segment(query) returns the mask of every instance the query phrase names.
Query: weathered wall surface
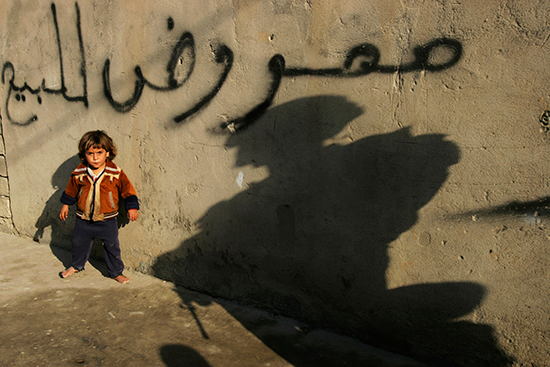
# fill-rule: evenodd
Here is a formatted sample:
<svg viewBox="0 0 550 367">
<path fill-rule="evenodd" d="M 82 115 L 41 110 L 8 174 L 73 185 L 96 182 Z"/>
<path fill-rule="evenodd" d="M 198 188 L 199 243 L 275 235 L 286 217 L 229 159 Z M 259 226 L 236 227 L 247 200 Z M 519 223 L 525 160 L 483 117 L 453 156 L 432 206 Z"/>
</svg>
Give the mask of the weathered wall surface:
<svg viewBox="0 0 550 367">
<path fill-rule="evenodd" d="M 120 151 L 115 162 L 125 170 L 138 190 L 142 207 L 139 221 L 121 227 L 123 254 L 128 267 L 176 281 L 187 287 L 265 307 L 429 360 L 453 361 L 465 366 L 548 365 L 550 331 L 548 293 L 550 157 L 548 127 L 550 104 L 549 2 L 515 1 L 380 0 L 312 1 L 56 1 L 22 0 L 0 2 L 2 85 L 0 104 L 10 192 L 0 191 L 0 200 L 5 200 L 4 230 L 10 231 L 10 217 L 18 233 L 44 243 L 69 247 L 72 224 L 58 221 L 59 198 L 75 165 L 77 140 L 87 130 L 104 129 L 113 137 Z"/>
</svg>

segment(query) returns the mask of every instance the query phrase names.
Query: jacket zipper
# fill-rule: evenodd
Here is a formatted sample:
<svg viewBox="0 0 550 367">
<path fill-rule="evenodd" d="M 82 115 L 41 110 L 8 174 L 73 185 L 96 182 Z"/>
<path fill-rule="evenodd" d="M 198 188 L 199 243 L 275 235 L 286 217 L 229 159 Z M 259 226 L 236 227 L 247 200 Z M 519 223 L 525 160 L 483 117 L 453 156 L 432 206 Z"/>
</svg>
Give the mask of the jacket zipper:
<svg viewBox="0 0 550 367">
<path fill-rule="evenodd" d="M 93 221 L 94 217 L 95 204 L 96 192 L 96 184 L 99 180 L 99 179 L 103 174 L 106 171 L 102 171 L 100 175 L 96 177 L 95 181 L 93 177 L 91 177 L 91 178 L 93 182 L 93 192 L 92 201 L 90 205 L 90 220 Z"/>
</svg>

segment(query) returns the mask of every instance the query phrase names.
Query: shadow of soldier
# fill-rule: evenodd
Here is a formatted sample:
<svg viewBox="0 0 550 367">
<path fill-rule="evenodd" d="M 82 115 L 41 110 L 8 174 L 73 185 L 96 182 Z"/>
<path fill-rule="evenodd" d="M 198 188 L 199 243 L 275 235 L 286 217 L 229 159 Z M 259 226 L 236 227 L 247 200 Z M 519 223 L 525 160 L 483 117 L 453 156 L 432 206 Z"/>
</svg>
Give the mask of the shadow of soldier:
<svg viewBox="0 0 550 367">
<path fill-rule="evenodd" d="M 72 256 L 65 250 L 71 250 L 72 244 L 72 238 L 76 215 L 74 206 L 70 208 L 70 213 L 66 220 L 62 221 L 59 217 L 59 214 L 62 204 L 60 200 L 72 172 L 81 162 L 77 154 L 71 157 L 61 164 L 52 176 L 51 184 L 55 191 L 46 202 L 43 210 L 35 225 L 37 229 L 33 237 L 33 241 L 41 243 L 49 243 L 52 252 L 66 268 L 72 265 Z M 89 262 L 105 276 L 109 275 L 104 261 L 104 257 L 102 247 L 102 243 L 96 240 L 93 246 Z M 119 215 L 117 219 L 119 228 L 124 226 L 129 223 L 124 207 L 124 203 L 122 199 L 120 206 Z M 50 232 L 45 230 L 50 226 Z"/>
<path fill-rule="evenodd" d="M 255 125 L 228 137 L 227 146 L 237 148 L 237 166 L 267 166 L 270 175 L 261 182 L 249 184 L 247 189 L 228 200 L 214 205 L 198 222 L 200 233 L 184 241 L 179 248 L 157 258 L 152 270 L 156 276 L 173 281 L 185 287 L 219 297 L 238 301 L 353 336 L 364 342 L 409 355 L 425 361 L 464 366 L 507 366 L 511 361 L 496 344 L 491 327 L 452 320 L 470 313 L 484 297 L 484 287 L 474 283 L 454 283 L 422 284 L 388 290 L 385 277 L 389 261 L 388 246 L 416 223 L 419 210 L 431 200 L 447 178 L 449 167 L 459 161 L 458 147 L 437 134 L 413 136 L 408 128 L 355 140 L 352 132 L 343 137 L 350 143 L 325 145 L 326 141 L 340 133 L 348 123 L 362 114 L 363 110 L 343 97 L 333 96 L 318 96 L 295 100 L 270 109 Z M 295 366 L 318 366 L 319 361 L 298 349 L 292 338 L 256 334 L 263 342 Z M 345 360 L 340 359 L 326 365 L 353 365 L 352 356 Z M 256 328 L 254 323 L 237 317 L 253 333 Z"/>
</svg>

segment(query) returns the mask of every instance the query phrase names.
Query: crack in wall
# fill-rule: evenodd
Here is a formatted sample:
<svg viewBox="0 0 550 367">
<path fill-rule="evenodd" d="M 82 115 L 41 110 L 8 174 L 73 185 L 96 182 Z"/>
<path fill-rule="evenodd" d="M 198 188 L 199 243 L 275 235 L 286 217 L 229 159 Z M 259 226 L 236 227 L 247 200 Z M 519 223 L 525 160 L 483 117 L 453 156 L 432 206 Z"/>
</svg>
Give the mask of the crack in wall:
<svg viewBox="0 0 550 367">
<path fill-rule="evenodd" d="M 18 234 L 18 233 L 13 222 L 13 217 L 11 208 L 10 191 L 8 170 L 6 156 L 2 121 L 2 117 L 0 114 L 0 232 L 12 234 Z"/>
</svg>

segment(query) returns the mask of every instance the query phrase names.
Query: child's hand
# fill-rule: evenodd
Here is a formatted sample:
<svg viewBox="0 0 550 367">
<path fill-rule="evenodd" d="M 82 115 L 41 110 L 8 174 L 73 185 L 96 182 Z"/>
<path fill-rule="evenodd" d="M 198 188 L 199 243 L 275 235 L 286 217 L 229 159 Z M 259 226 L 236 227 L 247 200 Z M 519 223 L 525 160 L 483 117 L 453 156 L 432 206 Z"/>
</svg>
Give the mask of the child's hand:
<svg viewBox="0 0 550 367">
<path fill-rule="evenodd" d="M 134 220 L 138 219 L 138 210 L 136 209 L 129 209 L 127 212 L 129 220 L 132 221 L 136 221 Z"/>
<path fill-rule="evenodd" d="M 59 216 L 61 220 L 65 221 L 68 216 L 69 210 L 69 206 L 65 204 L 64 204 L 61 209 Z"/>
</svg>

